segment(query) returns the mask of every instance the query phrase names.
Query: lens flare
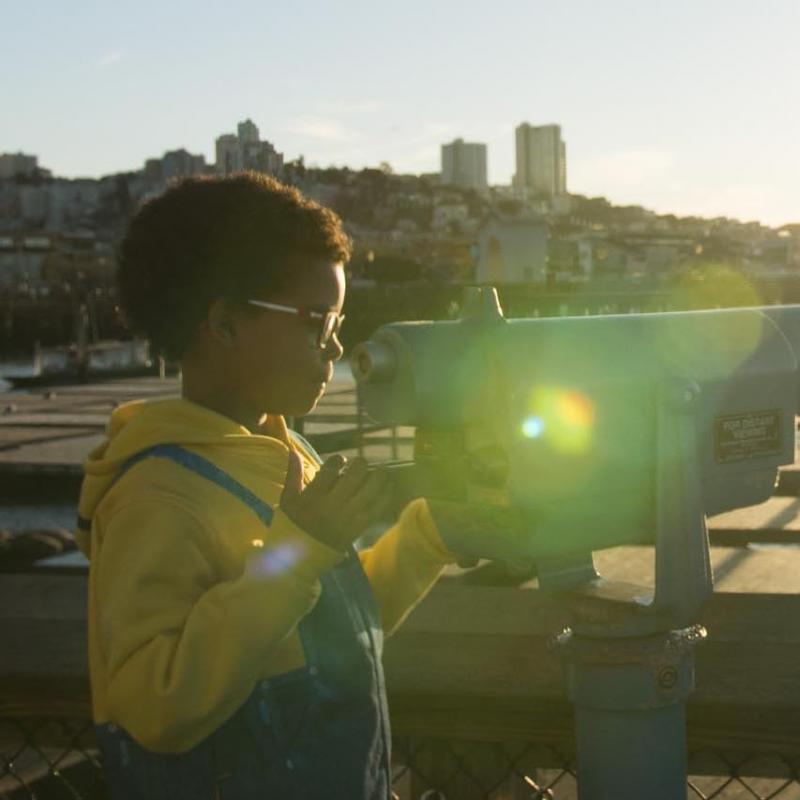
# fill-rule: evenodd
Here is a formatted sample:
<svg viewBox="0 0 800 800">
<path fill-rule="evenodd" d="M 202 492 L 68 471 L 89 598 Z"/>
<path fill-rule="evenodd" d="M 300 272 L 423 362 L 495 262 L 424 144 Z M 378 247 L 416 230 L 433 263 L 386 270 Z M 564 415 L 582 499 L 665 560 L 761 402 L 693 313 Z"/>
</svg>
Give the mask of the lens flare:
<svg viewBox="0 0 800 800">
<path fill-rule="evenodd" d="M 764 334 L 764 318 L 757 313 L 738 318 L 736 322 L 726 323 L 724 318 L 709 320 L 701 317 L 693 324 L 678 317 L 667 317 L 656 330 L 654 343 L 661 361 L 678 375 L 706 374 L 726 379 L 733 375 L 758 347 Z M 703 270 L 685 274 L 679 282 L 675 295 L 675 307 L 693 310 L 762 306 L 764 301 L 750 281 L 742 274 L 723 264 L 707 264 Z M 705 342 L 702 347 L 697 346 L 700 341 Z"/>
<path fill-rule="evenodd" d="M 250 557 L 251 561 L 250 569 L 252 574 L 264 578 L 277 576 L 291 572 L 301 558 L 300 549 L 296 546 L 287 544 L 277 546 L 269 550 L 263 548 L 263 539 L 254 539 Z M 255 544 L 261 541 L 261 545 Z"/>
<path fill-rule="evenodd" d="M 541 436 L 544 431 L 544 423 L 542 419 L 538 417 L 532 416 L 525 419 L 522 426 L 522 430 L 525 437 L 533 439 Z"/>
<path fill-rule="evenodd" d="M 587 396 L 575 390 L 556 388 L 540 388 L 531 393 L 529 404 L 529 414 L 522 423 L 522 433 L 526 438 L 546 441 L 556 451 L 575 454 L 584 452 L 591 444 L 593 435 L 595 414 L 592 402 Z"/>
</svg>

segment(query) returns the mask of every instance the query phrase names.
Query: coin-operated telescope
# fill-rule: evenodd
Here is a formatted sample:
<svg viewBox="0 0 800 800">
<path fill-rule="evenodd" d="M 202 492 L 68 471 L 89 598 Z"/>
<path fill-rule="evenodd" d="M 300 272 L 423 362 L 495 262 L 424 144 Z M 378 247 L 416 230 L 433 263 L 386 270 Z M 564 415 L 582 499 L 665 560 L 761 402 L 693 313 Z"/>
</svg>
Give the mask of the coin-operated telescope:
<svg viewBox="0 0 800 800">
<path fill-rule="evenodd" d="M 779 466 L 793 462 L 800 381 L 794 345 L 800 347 L 800 306 L 572 318 L 504 319 L 493 288 L 468 289 L 461 320 L 384 325 L 352 352 L 351 363 L 366 410 L 376 421 L 416 427 L 414 462 L 395 474 L 409 493 L 427 496 L 442 535 L 452 550 L 466 555 L 536 563 L 540 587 L 577 590 L 579 609 L 573 627 L 559 639 L 570 663 L 570 688 L 577 712 L 581 797 L 685 797 L 684 776 L 674 777 L 685 749 L 677 747 L 674 760 L 664 754 L 664 738 L 683 736 L 683 702 L 692 685 L 691 646 L 705 633 L 692 623 L 713 588 L 705 516 L 765 501 L 773 492 Z M 607 583 L 594 571 L 591 552 L 616 545 L 656 544 L 656 591 Z M 583 745 L 609 703 L 621 713 L 618 736 L 605 736 Z M 625 641 L 633 673 L 608 668 L 609 641 Z M 671 710 L 658 725 L 632 713 L 645 707 Z M 658 683 L 648 678 L 657 662 L 674 669 L 674 680 Z M 597 696 L 610 671 L 617 682 L 617 701 Z M 630 763 L 642 763 L 643 782 L 630 781 Z M 650 643 L 633 658 L 631 640 Z M 586 787 L 599 780 L 597 794 Z"/>
</svg>

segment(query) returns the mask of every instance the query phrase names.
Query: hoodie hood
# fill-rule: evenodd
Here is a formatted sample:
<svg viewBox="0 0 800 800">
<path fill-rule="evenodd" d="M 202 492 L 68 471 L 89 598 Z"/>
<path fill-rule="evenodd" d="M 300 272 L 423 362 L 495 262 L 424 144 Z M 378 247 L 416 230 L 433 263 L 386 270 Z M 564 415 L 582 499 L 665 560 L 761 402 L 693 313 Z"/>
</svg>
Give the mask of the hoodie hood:
<svg viewBox="0 0 800 800">
<path fill-rule="evenodd" d="M 283 416 L 267 415 L 266 420 L 255 434 L 232 419 L 183 398 L 167 398 L 154 400 L 138 400 L 123 404 L 112 413 L 105 431 L 105 441 L 92 450 L 83 466 L 85 475 L 81 489 L 78 510 L 79 518 L 91 519 L 98 505 L 126 462 L 141 451 L 159 444 L 177 444 L 198 449 L 234 448 L 240 453 L 245 449 L 256 455 L 270 455 L 285 468 L 285 460 L 292 445 Z M 78 531 L 75 536 L 79 547 L 88 555 L 89 547 L 89 532 Z M 303 459 L 310 471 L 308 459 Z"/>
</svg>

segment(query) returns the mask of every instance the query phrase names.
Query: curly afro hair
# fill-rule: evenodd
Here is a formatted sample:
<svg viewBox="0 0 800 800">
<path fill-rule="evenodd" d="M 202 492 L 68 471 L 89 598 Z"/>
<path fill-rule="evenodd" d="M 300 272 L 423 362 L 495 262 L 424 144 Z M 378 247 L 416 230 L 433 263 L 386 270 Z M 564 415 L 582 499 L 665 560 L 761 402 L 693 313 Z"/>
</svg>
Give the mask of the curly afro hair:
<svg viewBox="0 0 800 800">
<path fill-rule="evenodd" d="M 263 297 L 288 287 L 305 260 L 318 259 L 346 263 L 351 255 L 351 243 L 337 214 L 304 197 L 299 191 L 262 174 L 246 172 L 223 178 L 195 177 L 182 180 L 142 206 L 130 222 L 119 250 L 117 277 L 122 306 L 130 326 L 147 337 L 157 350 L 176 360 L 182 356 L 212 302 L 222 296 L 238 304 L 250 297 Z"/>
</svg>

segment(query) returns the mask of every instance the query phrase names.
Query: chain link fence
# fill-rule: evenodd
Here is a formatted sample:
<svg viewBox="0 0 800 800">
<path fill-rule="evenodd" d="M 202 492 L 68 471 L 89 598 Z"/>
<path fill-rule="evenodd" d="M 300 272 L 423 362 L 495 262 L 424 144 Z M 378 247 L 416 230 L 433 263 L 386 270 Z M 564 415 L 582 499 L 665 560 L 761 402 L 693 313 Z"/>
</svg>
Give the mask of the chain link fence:
<svg viewBox="0 0 800 800">
<path fill-rule="evenodd" d="M 58 800 L 98 800 L 105 797 L 101 766 L 95 744 L 93 723 L 86 719 L 50 718 L 0 718 L 0 800 Z"/>
<path fill-rule="evenodd" d="M 531 742 L 482 742 L 399 736 L 395 739 L 393 788 L 397 800 L 577 800 L 577 770 L 572 755 L 560 746 Z M 0 719 L 0 800 L 105 800 L 106 794 L 91 721 L 61 718 Z M 744 757 L 702 751 L 689 754 L 688 800 L 800 800 L 800 760 L 775 753 Z"/>
<path fill-rule="evenodd" d="M 393 787 L 397 800 L 574 800 L 577 796 L 577 770 L 572 752 L 562 743 L 535 741 L 484 742 L 405 735 L 398 730 L 394 743 Z M 9 710 L 6 717 L 0 716 L 0 800 L 97 800 L 107 798 L 91 720 L 71 717 L 14 717 Z M 775 752 L 744 755 L 699 750 L 690 754 L 686 797 L 692 800 L 800 800 L 800 758 Z M 353 393 L 343 392 L 331 398 L 328 417 L 309 423 L 305 431 L 323 452 L 338 450 L 365 455 L 371 462 L 409 458 L 413 447 L 412 431 L 369 424 Z M 751 742 L 753 751 L 759 750 L 759 742 Z"/>
</svg>

